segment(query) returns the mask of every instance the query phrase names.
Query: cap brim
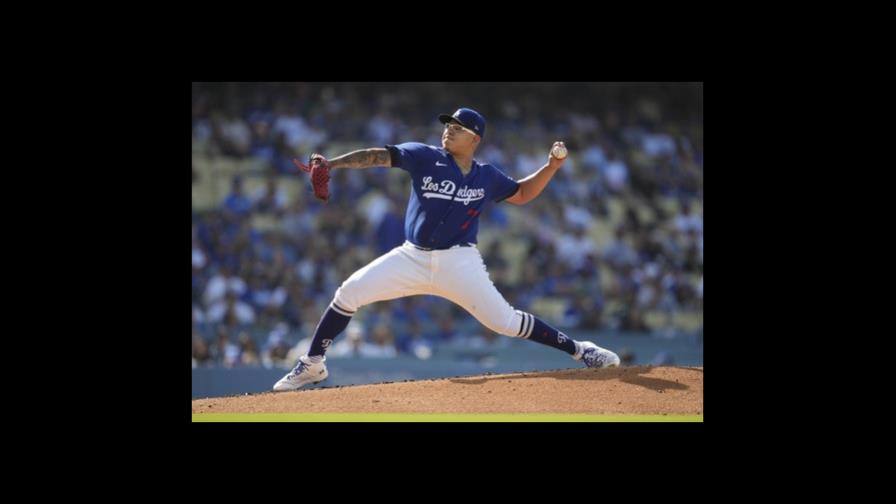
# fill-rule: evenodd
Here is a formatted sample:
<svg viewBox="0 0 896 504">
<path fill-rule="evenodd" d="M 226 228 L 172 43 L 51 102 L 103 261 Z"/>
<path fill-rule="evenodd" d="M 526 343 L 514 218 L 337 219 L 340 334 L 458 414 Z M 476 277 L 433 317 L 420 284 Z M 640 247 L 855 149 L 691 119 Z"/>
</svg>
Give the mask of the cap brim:
<svg viewBox="0 0 896 504">
<path fill-rule="evenodd" d="M 472 127 L 464 123 L 457 118 L 451 115 L 441 114 L 438 116 L 440 123 L 445 124 L 452 120 L 453 120 L 460 124 L 466 128 L 472 133 L 478 135 L 480 135 L 474 131 Z"/>
</svg>

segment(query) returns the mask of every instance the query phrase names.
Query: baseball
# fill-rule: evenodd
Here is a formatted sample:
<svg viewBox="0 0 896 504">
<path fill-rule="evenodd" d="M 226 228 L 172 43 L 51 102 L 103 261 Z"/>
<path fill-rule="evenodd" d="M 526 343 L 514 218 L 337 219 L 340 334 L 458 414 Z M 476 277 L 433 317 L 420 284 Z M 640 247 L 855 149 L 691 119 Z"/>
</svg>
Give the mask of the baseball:
<svg viewBox="0 0 896 504">
<path fill-rule="evenodd" d="M 567 155 L 567 150 L 565 146 L 561 144 L 556 144 L 551 151 L 552 156 L 557 159 L 564 159 Z"/>
</svg>

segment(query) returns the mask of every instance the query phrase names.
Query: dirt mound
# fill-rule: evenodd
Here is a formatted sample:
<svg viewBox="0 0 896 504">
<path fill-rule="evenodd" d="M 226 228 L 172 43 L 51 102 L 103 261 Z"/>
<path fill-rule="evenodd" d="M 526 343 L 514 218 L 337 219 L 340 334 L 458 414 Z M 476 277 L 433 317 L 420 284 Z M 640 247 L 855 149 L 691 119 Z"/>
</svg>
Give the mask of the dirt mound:
<svg viewBox="0 0 896 504">
<path fill-rule="evenodd" d="M 651 414 L 703 414 L 703 367 L 627 367 L 604 369 L 576 369 L 505 374 L 496 374 L 428 380 L 313 389 L 278 393 L 268 392 L 251 395 L 192 400 L 192 413 L 512 413 Z"/>
</svg>

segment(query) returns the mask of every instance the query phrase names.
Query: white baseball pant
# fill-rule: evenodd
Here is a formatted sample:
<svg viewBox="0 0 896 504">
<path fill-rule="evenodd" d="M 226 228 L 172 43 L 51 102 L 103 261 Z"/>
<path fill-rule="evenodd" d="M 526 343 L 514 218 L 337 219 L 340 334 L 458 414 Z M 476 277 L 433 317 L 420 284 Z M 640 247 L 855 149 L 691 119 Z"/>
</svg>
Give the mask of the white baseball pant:
<svg viewBox="0 0 896 504">
<path fill-rule="evenodd" d="M 531 314 L 514 309 L 498 291 L 489 277 L 483 259 L 475 246 L 428 251 L 420 250 L 406 241 L 404 244 L 379 257 L 354 273 L 338 288 L 331 306 L 337 312 L 350 317 L 361 307 L 375 302 L 415 295 L 435 295 L 447 299 L 464 308 L 480 322 L 491 330 L 506 336 L 528 338 L 531 334 L 534 320 Z"/>
</svg>

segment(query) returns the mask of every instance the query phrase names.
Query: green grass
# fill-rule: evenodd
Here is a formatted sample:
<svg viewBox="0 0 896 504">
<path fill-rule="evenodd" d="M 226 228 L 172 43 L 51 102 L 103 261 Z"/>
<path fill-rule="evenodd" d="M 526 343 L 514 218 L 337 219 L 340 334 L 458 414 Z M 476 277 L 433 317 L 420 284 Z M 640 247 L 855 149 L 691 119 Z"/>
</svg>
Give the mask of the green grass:
<svg viewBox="0 0 896 504">
<path fill-rule="evenodd" d="M 598 415 L 576 414 L 457 414 L 385 413 L 300 413 L 264 414 L 206 413 L 208 414 L 192 414 L 192 422 L 703 422 L 703 415 Z"/>
</svg>

